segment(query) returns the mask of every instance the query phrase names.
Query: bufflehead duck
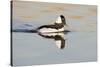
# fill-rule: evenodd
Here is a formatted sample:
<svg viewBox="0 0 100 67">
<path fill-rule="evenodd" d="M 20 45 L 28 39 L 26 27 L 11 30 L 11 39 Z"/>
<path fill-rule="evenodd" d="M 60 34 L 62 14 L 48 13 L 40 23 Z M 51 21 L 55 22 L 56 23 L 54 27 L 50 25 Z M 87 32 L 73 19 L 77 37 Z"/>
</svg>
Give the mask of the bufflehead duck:
<svg viewBox="0 0 100 67">
<path fill-rule="evenodd" d="M 41 26 L 36 29 L 38 33 L 50 33 L 59 32 L 63 32 L 64 30 L 64 26 L 66 25 L 66 21 L 64 16 L 62 15 L 60 15 L 57 19 L 54 24 L 49 25 L 45 25 Z"/>
<path fill-rule="evenodd" d="M 57 19 L 54 24 L 49 25 L 45 25 L 41 26 L 34 30 L 33 29 L 29 30 L 27 29 L 16 29 L 11 31 L 16 32 L 21 32 L 34 33 L 43 33 L 41 34 L 45 33 L 49 33 L 62 32 L 70 32 L 67 30 L 68 31 L 64 30 L 64 26 L 67 25 L 66 22 L 65 17 L 62 15 L 60 15 Z M 28 26 L 29 26 L 29 25 L 28 24 Z"/>
<path fill-rule="evenodd" d="M 58 33 L 45 33 L 43 34 L 39 33 L 39 35 L 45 38 L 49 39 L 53 39 L 55 42 L 56 46 L 60 49 L 64 49 L 65 45 L 64 32 L 59 32 L 61 33 L 56 32 Z"/>
</svg>

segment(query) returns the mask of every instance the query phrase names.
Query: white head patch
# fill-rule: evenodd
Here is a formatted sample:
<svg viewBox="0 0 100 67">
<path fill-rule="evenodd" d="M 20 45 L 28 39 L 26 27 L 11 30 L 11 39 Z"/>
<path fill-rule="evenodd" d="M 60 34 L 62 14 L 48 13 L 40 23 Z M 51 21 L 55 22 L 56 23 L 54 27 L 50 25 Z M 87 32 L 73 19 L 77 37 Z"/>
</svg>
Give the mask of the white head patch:
<svg viewBox="0 0 100 67">
<path fill-rule="evenodd" d="M 55 23 L 62 23 L 61 17 L 59 16 L 56 21 Z"/>
</svg>

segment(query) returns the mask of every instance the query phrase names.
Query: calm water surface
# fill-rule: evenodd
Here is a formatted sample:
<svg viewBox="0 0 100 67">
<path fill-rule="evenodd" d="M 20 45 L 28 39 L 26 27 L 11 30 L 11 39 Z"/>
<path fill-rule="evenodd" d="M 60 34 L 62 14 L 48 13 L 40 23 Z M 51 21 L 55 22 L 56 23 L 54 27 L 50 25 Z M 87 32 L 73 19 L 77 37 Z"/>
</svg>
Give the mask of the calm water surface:
<svg viewBox="0 0 100 67">
<path fill-rule="evenodd" d="M 79 62 L 92 61 L 96 61 L 96 48 L 97 48 L 95 44 L 96 44 L 96 33 L 92 32 L 91 33 L 89 32 L 86 33 L 82 32 L 71 32 L 69 33 L 64 35 L 64 37 L 66 40 L 65 48 L 64 49 L 60 49 L 56 47 L 55 42 L 53 39 L 47 39 L 42 37 L 35 33 L 13 33 L 13 43 L 14 43 L 13 47 L 14 53 L 13 52 L 14 57 L 12 58 L 16 61 L 14 61 L 14 65 L 29 65 L 46 64 L 62 63 Z"/>
</svg>

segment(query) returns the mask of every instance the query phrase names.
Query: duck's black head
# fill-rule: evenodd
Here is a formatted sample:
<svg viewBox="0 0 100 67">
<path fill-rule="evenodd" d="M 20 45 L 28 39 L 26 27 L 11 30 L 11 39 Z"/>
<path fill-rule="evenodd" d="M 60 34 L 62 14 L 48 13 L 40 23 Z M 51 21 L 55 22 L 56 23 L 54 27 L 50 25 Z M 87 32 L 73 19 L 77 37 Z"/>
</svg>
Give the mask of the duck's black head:
<svg viewBox="0 0 100 67">
<path fill-rule="evenodd" d="M 62 15 L 60 15 L 62 22 L 63 25 L 66 25 L 66 21 L 64 16 Z"/>
<path fill-rule="evenodd" d="M 60 15 L 57 19 L 55 23 L 58 24 L 66 25 L 66 21 L 64 16 L 62 15 Z"/>
</svg>

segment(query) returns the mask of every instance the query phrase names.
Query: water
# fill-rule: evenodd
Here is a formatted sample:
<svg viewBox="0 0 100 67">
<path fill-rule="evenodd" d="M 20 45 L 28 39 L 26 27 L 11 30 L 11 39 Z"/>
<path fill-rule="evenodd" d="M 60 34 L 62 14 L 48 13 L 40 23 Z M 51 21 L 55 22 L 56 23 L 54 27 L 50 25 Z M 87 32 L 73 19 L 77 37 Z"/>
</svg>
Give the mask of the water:
<svg viewBox="0 0 100 67">
<path fill-rule="evenodd" d="M 14 54 L 12 55 L 14 55 L 13 59 L 14 61 L 14 65 L 32 65 L 47 64 L 62 63 L 66 63 L 81 62 L 92 61 L 96 61 L 97 54 L 96 49 L 97 51 L 96 47 L 97 49 L 96 42 L 96 33 L 92 32 L 91 33 L 77 32 L 71 32 L 65 35 L 66 42 L 65 40 L 66 45 L 65 43 L 65 47 L 64 49 L 60 49 L 56 47 L 55 42 L 53 39 L 50 39 L 44 38 L 35 33 L 13 33 L 13 43 L 14 41 L 13 50 Z"/>
</svg>

